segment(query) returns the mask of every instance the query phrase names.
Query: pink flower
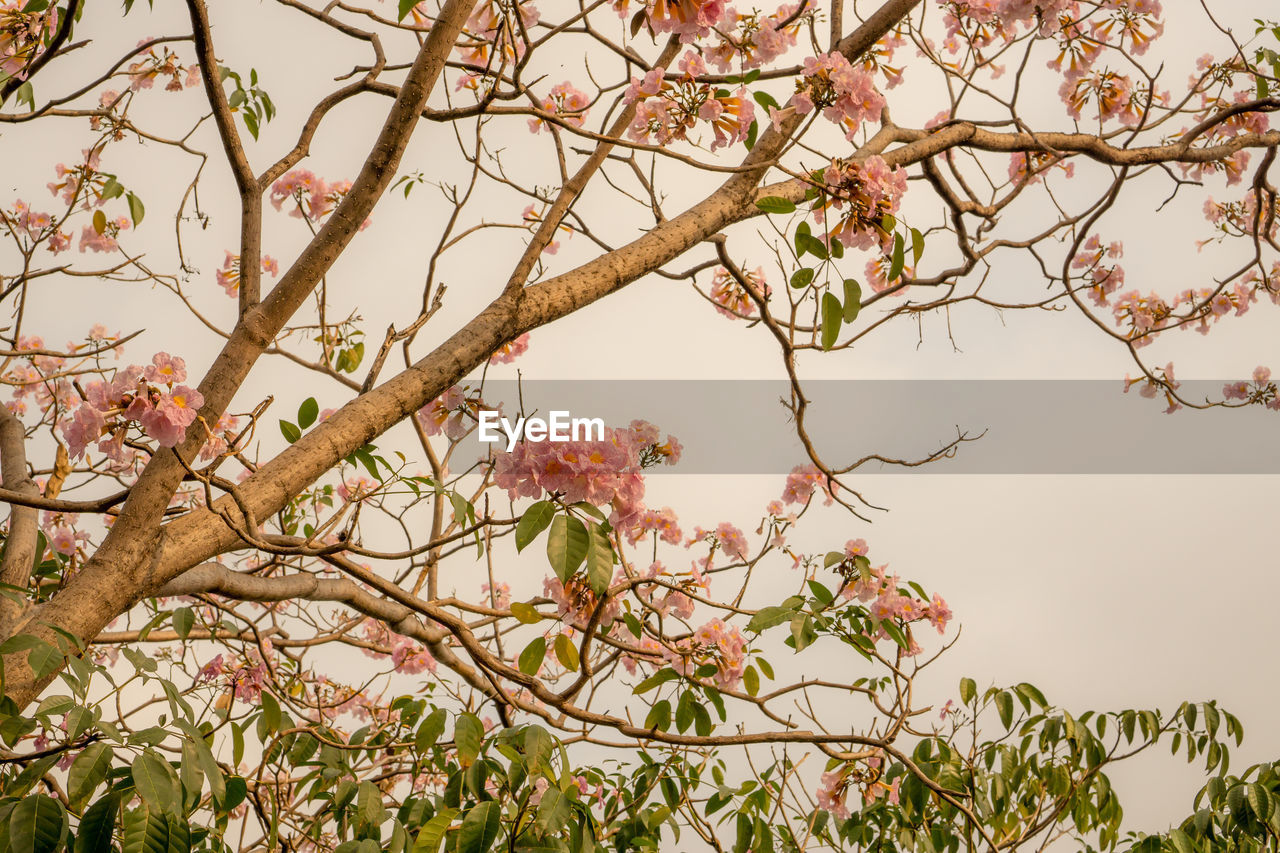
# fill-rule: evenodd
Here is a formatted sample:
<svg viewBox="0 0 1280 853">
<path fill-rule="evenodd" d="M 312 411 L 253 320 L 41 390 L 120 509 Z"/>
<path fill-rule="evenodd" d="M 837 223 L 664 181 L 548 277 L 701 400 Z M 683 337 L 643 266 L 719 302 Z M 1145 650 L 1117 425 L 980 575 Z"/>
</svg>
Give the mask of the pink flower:
<svg viewBox="0 0 1280 853">
<path fill-rule="evenodd" d="M 716 530 L 716 537 L 725 554 L 731 558 L 743 561 L 748 559 L 747 545 L 742 531 L 731 523 L 726 522 L 719 524 Z"/>
<path fill-rule="evenodd" d="M 793 467 L 792 472 L 788 475 L 781 500 L 786 504 L 797 503 L 808 503 L 816 488 L 821 488 L 826 495 L 825 505 L 829 505 L 834 501 L 828 485 L 827 477 L 814 465 Z"/>
<path fill-rule="evenodd" d="M 186 430 L 194 421 L 200 407 L 205 402 L 199 391 L 180 385 L 167 394 L 163 394 L 153 409 L 147 411 L 137 418 L 146 433 L 164 447 L 175 447 L 185 436 Z"/>
<path fill-rule="evenodd" d="M 525 333 L 501 346 L 491 357 L 489 363 L 493 365 L 510 363 L 528 350 L 529 333 Z"/>
<path fill-rule="evenodd" d="M 160 352 L 153 355 L 153 364 L 146 367 L 144 375 L 148 381 L 163 384 L 172 385 L 185 381 L 187 375 L 185 367 L 185 362 L 181 357 L 173 356 L 165 352 Z"/>
</svg>

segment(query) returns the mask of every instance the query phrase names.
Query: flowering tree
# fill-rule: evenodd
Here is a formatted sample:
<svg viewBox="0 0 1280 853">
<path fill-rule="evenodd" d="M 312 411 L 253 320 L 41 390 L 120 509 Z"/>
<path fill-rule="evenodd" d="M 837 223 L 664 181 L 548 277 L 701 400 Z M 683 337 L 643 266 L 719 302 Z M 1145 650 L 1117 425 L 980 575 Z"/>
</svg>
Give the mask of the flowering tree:
<svg viewBox="0 0 1280 853">
<path fill-rule="evenodd" d="M 328 3 L 282 0 L 247 11 L 186 0 L 184 21 L 126 0 L 123 17 L 73 0 L 0 0 L 0 87 L 7 162 L 50 172 L 49 194 L 8 199 L 0 213 L 4 407 L 0 407 L 3 501 L 0 846 L 22 851 L 347 850 L 845 849 L 1027 850 L 1064 837 L 1091 848 L 1275 850 L 1280 841 L 1280 774 L 1270 765 L 1228 776 L 1228 747 L 1241 725 L 1212 702 L 1158 711 L 1067 712 L 1030 684 L 984 689 L 966 678 L 945 708 L 922 706 L 914 685 L 945 644 L 952 615 L 944 599 L 877 566 L 859 537 L 811 549 L 792 533 L 819 503 L 859 516 L 856 469 L 809 439 L 800 361 L 853 346 L 888 323 L 970 302 L 1008 310 L 1070 308 L 1132 357 L 1137 390 L 1179 407 L 1280 406 L 1265 365 L 1209 402 L 1181 395 L 1172 365 L 1149 365 L 1143 348 L 1181 328 L 1206 332 L 1280 295 L 1277 195 L 1269 177 L 1280 139 L 1267 116 L 1280 106 L 1280 26 L 1226 21 L 1206 3 L 1181 7 L 1208 52 L 1194 62 L 1160 49 L 1165 15 L 1158 0 L 893 0 L 737 9 L 718 1 Z M 780 349 L 796 429 L 810 458 L 750 524 L 645 503 L 645 470 L 680 462 L 681 441 L 640 420 L 564 443 L 526 441 L 473 460 L 460 448 L 483 412 L 520 403 L 487 398 L 476 371 L 520 357 L 533 331 L 654 276 L 688 282 L 711 306 Z M 335 319 L 331 294 L 365 226 L 421 203 L 429 246 L 420 306 L 368 345 L 357 315 Z M 1172 221 L 1189 196 L 1221 271 L 1177 293 L 1125 277 L 1121 198 L 1160 193 Z M 1164 835 L 1125 835 L 1107 768 L 1164 739 L 1213 773 L 1186 823 Z M 353 67 L 309 107 L 273 102 L 291 80 L 219 59 L 236 41 L 264 28 L 308 33 Z M 126 334 L 95 324 L 62 347 L 51 341 L 69 307 L 42 302 L 42 287 L 66 280 L 108 289 L 158 287 Z M 344 181 L 318 175 L 310 150 L 352 129 L 341 111 L 369 102 L 385 108 L 379 133 Z M 479 240 L 506 280 L 469 283 L 488 303 L 447 330 L 446 271 L 466 270 Z M 245 382 L 268 371 L 320 389 L 282 417 Z M 207 332 L 217 357 L 153 327 L 177 307 Z M 1034 297 L 989 275 L 1020 256 L 1043 275 Z M 270 121 L 298 115 L 287 151 L 258 141 Z M 216 248 L 203 238 L 221 203 L 239 222 Z M 812 665 L 812 645 L 839 648 L 848 665 L 834 675 Z M 794 569 L 790 596 L 763 595 L 766 568 Z M 152 164 L 180 162 L 157 187 Z M 415 133 L 433 148 L 406 154 Z M 36 162 L 55 144 L 62 163 Z"/>
</svg>

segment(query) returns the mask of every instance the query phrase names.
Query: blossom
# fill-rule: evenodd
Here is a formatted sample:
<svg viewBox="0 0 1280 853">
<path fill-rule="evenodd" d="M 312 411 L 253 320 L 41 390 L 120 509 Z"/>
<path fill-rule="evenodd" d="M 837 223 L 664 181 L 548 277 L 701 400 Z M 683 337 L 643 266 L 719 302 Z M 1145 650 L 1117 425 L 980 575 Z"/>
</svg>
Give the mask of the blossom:
<svg viewBox="0 0 1280 853">
<path fill-rule="evenodd" d="M 820 488 L 826 493 L 827 497 L 824 503 L 829 506 L 833 501 L 833 497 L 827 477 L 814 464 L 805 466 L 796 466 L 788 475 L 781 499 L 785 504 L 798 503 L 803 504 L 809 501 L 816 488 Z"/>
<path fill-rule="evenodd" d="M 695 39 L 709 35 L 720 23 L 726 12 L 725 0 L 651 0 L 647 9 L 648 21 L 654 32 L 678 34 L 683 43 L 692 43 Z"/>
<path fill-rule="evenodd" d="M 175 447 L 185 436 L 187 428 L 193 423 L 204 400 L 200 392 L 180 384 L 167 394 L 162 394 L 153 408 L 143 413 L 138 420 L 145 432 L 164 447 Z"/>
<path fill-rule="evenodd" d="M 664 507 L 660 510 L 645 509 L 639 516 L 635 523 L 625 531 L 630 544 L 634 544 L 648 531 L 656 531 L 661 540 L 669 544 L 677 544 L 682 540 L 682 535 L 675 512 L 669 507 Z"/>
<path fill-rule="evenodd" d="M 824 117 L 844 128 L 846 138 L 852 140 L 863 121 L 878 121 L 886 100 L 875 90 L 873 76 L 864 68 L 852 66 L 841 53 L 833 52 L 815 57 L 807 57 L 791 103 L 798 115 L 804 115 L 816 109 L 822 110 Z"/>
<path fill-rule="evenodd" d="M 553 87 L 548 96 L 542 100 L 540 106 L 543 111 L 560 117 L 565 123 L 575 127 L 583 127 L 590 102 L 589 97 L 566 80 Z M 546 122 L 540 118 L 531 118 L 528 123 L 530 132 L 538 133 Z"/>
<path fill-rule="evenodd" d="M 479 400 L 467 397 L 465 388 L 455 385 L 439 397 L 417 411 L 415 416 L 426 435 L 432 436 L 444 433 L 447 438 L 454 441 L 459 440 L 468 433 L 474 423 Z"/>
<path fill-rule="evenodd" d="M 893 238 L 883 225 L 884 218 L 897 213 L 902 195 L 906 192 L 906 172 L 900 168 L 890 168 L 881 156 L 873 155 L 862 161 L 833 160 L 823 174 L 824 193 L 815 212 L 817 222 L 825 222 L 832 218 L 832 210 L 841 212 L 839 221 L 828 229 L 829 239 L 837 239 L 847 248 L 888 250 Z"/>
<path fill-rule="evenodd" d="M 718 688 L 730 690 L 738 685 L 745 670 L 747 643 L 737 627 L 728 625 L 718 618 L 713 618 L 695 630 L 691 636 L 677 643 L 677 656 L 672 662 L 672 667 L 683 675 L 691 675 L 699 668 L 708 663 L 714 664 L 717 670 L 712 679 Z"/>
<path fill-rule="evenodd" d="M 519 442 L 512 451 L 495 454 L 494 481 L 499 488 L 507 489 L 512 500 L 518 496 L 539 497 L 545 492 L 559 494 L 566 503 L 585 501 L 596 506 L 611 505 L 611 522 L 618 528 L 634 522 L 641 515 L 644 490 L 640 453 L 644 448 L 636 444 L 628 431 L 606 428 L 603 441 Z"/>
<path fill-rule="evenodd" d="M 720 25 L 715 31 L 720 43 L 706 51 L 707 58 L 723 73 L 733 68 L 753 69 L 768 64 L 796 45 L 803 19 L 802 15 L 792 18 L 798 7 L 797 3 L 783 3 L 772 15 L 764 16 L 754 10 L 749 13 L 740 13 L 732 7 L 727 8 Z"/>
<path fill-rule="evenodd" d="M 851 816 L 846 801 L 849 772 L 844 768 L 838 768 L 822 774 L 819 787 L 816 794 L 818 808 L 825 810 L 838 820 L 846 820 Z"/>
<path fill-rule="evenodd" d="M 528 350 L 529 333 L 525 333 L 506 343 L 491 356 L 489 363 L 493 365 L 510 363 Z"/>
<path fill-rule="evenodd" d="M 748 556 L 747 545 L 742 531 L 731 523 L 726 522 L 719 524 L 714 535 L 727 556 L 737 560 L 747 560 Z"/>
<path fill-rule="evenodd" d="M 643 143 L 651 139 L 660 145 L 688 138 L 688 133 L 701 121 L 709 123 L 713 134 L 711 151 L 745 140 L 754 119 L 754 104 L 743 87 L 734 92 L 698 82 L 690 72 L 673 81 L 666 80 L 664 68 L 650 70 L 643 78 L 633 77 L 627 91 L 626 100 L 635 107 L 634 117 L 628 131 L 628 138 Z M 685 68 L 697 70 L 696 65 L 686 62 Z"/>
<path fill-rule="evenodd" d="M 724 267 L 718 267 L 714 275 L 710 295 L 711 300 L 716 304 L 716 310 L 725 317 L 732 319 L 752 316 L 755 311 L 755 304 L 750 295 Z M 758 267 L 753 271 L 744 273 L 744 278 L 755 290 L 757 294 L 767 298 L 771 290 L 765 282 L 765 275 L 762 267 Z"/>
<path fill-rule="evenodd" d="M 153 357 L 153 363 L 145 368 L 144 375 L 149 382 L 162 383 L 172 385 L 185 381 L 187 375 L 185 367 L 185 361 L 180 357 L 171 355 L 165 352 L 158 352 Z"/>
</svg>

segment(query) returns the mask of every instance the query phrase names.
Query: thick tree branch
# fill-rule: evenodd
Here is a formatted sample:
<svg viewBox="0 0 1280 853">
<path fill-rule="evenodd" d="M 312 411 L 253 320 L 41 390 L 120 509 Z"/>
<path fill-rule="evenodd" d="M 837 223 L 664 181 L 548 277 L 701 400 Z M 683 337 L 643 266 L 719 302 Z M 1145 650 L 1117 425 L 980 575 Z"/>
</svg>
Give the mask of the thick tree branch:
<svg viewBox="0 0 1280 853">
<path fill-rule="evenodd" d="M 0 565 L 0 583 L 26 590 L 35 560 L 38 529 L 38 510 L 29 506 L 11 505 L 7 533 Z M 39 496 L 40 491 L 29 475 L 25 444 L 26 438 L 23 423 L 5 406 L 0 406 L 0 472 L 5 490 L 30 499 Z M 23 610 L 23 604 L 0 591 L 0 635 L 7 636 L 8 628 Z"/>
</svg>

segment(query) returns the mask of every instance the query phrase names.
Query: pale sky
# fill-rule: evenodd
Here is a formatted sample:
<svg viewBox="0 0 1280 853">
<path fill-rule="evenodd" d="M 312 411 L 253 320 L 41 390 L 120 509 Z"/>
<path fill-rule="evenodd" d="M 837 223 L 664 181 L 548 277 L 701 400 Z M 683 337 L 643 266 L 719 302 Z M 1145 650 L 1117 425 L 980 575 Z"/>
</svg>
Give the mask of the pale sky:
<svg viewBox="0 0 1280 853">
<path fill-rule="evenodd" d="M 1031 681 L 1068 710 L 1174 707 L 1184 699 L 1216 698 L 1243 721 L 1247 738 L 1232 762 L 1233 771 L 1280 755 L 1276 717 L 1275 603 L 1280 597 L 1275 520 L 1280 481 L 1276 476 L 1092 476 L 875 476 L 856 481 L 870 499 L 892 509 L 869 525 L 829 513 L 809 520 L 803 536 L 824 551 L 857 536 L 870 542 L 872 559 L 948 598 L 963 629 L 961 640 L 934 670 L 924 692 L 940 702 L 955 697 L 958 677 L 968 674 L 981 684 Z M 777 349 L 767 332 L 722 319 L 683 283 L 652 278 L 533 334 L 529 352 L 516 363 L 526 378 L 759 378 L 780 376 Z M 921 331 L 905 322 L 850 352 L 802 359 L 803 374 L 814 378 L 1033 379 L 1086 378 L 1120 381 L 1133 365 L 1074 312 L 1031 316 L 961 308 L 950 316 L 954 348 L 943 317 L 925 317 Z M 439 227 L 438 195 L 420 186 L 408 201 L 391 193 L 329 279 L 337 313 L 358 304 L 372 350 L 389 322 L 405 323 L 417 310 L 426 253 Z M 254 65 L 281 112 L 249 152 L 258 169 L 286 149 L 315 96 L 364 55 L 328 53 L 293 15 L 289 39 L 254 24 L 283 20 L 267 3 L 236 5 L 236 21 L 215 10 L 219 56 L 242 72 Z M 146 326 L 145 340 L 129 345 L 127 360 L 143 362 L 158 348 L 181 353 L 197 373 L 216 352 L 216 341 L 183 313 L 173 296 L 140 286 L 47 280 L 33 296 L 28 330 L 53 341 L 80 336 L 95 321 L 126 332 Z M 1191 243 L 1205 234 L 1197 196 L 1152 217 L 1153 195 L 1137 192 L 1112 214 L 1127 243 L 1126 266 L 1131 287 L 1171 291 L 1216 268 Z M 1262 304 L 1209 336 L 1170 334 L 1180 378 L 1241 379 L 1261 362 L 1280 370 L 1276 307 Z M 651 477 L 647 504 L 675 506 L 687 528 L 732 519 L 746 530 L 782 488 L 781 476 Z M 146 249 L 157 269 L 172 269 L 172 211 L 164 206 L 190 174 L 190 160 L 127 142 L 110 149 L 103 168 L 117 169 L 148 203 L 148 220 L 129 249 Z M 1188 813 L 1202 773 L 1160 749 L 1113 774 L 1132 829 L 1156 830 Z M 183 240 L 200 274 L 187 285 L 213 321 L 229 325 L 235 308 L 212 278 L 234 236 L 233 195 L 207 132 L 197 137 L 214 155 L 201 191 L 202 206 L 216 215 L 207 232 L 188 226 Z M 515 256 L 507 243 L 497 252 L 483 235 L 444 265 L 447 306 L 420 337 L 419 355 L 495 294 Z M 76 121 L 61 135 L 39 127 L 4 126 L 5 194 L 45 204 L 54 156 L 70 162 L 88 137 Z M 340 110 L 325 126 L 305 166 L 330 179 L 352 178 L 389 102 L 369 96 Z M 350 394 L 264 358 L 236 402 L 242 412 L 270 392 L 282 418 L 313 393 L 323 407 L 339 405 Z M 430 170 L 455 157 L 447 127 L 422 125 L 401 171 Z M 186 126 L 198 96 L 153 91 L 137 107 L 171 130 Z M 159 4 L 154 26 L 129 19 L 131 30 L 99 54 L 114 57 L 144 34 L 174 32 L 186 24 L 173 4 Z M 286 262 L 305 238 L 300 223 L 268 210 L 266 251 Z M 1201 51 L 1202 32 L 1171 19 L 1164 49 L 1186 69 Z M 522 169 L 542 168 L 548 141 L 528 136 L 519 120 L 507 156 Z M 999 286 L 1038 292 L 1042 284 L 1016 263 L 998 270 Z M 554 270 L 590 254 L 586 239 L 567 240 Z M 485 216 L 513 221 L 523 206 L 495 199 Z M 672 197 L 698 197 L 707 185 L 681 179 Z M 41 77 L 37 93 L 62 90 L 52 73 Z M 588 195 L 579 209 L 601 211 L 605 197 Z M 86 18 L 116 14 L 110 5 L 90 7 Z M 797 580 L 780 564 L 780 591 Z M 748 231 L 737 230 L 732 246 L 746 245 Z M 1183 69 L 1169 72 L 1169 86 L 1186 77 Z M 922 121 L 937 110 L 918 108 Z M 1156 405 L 1131 396 L 1133 406 Z"/>
</svg>

